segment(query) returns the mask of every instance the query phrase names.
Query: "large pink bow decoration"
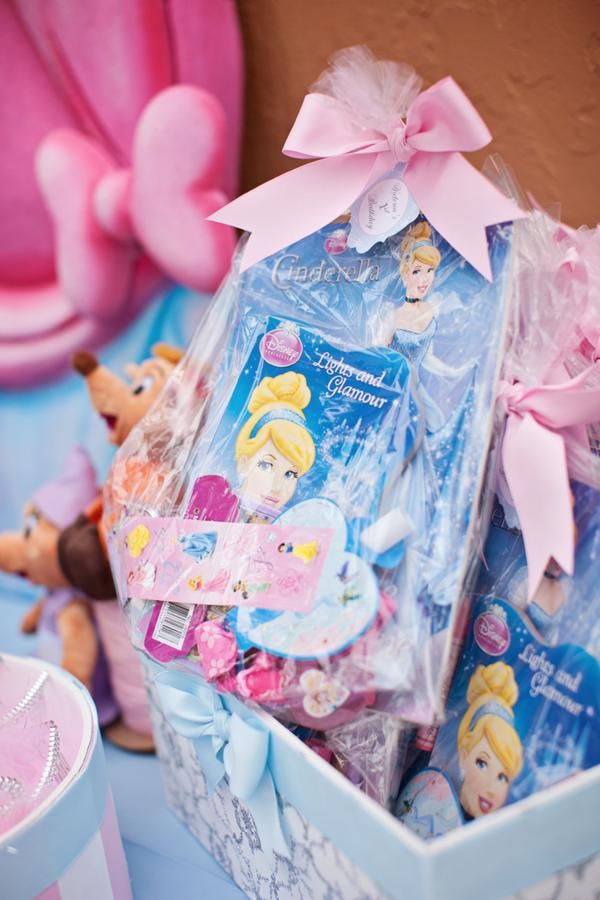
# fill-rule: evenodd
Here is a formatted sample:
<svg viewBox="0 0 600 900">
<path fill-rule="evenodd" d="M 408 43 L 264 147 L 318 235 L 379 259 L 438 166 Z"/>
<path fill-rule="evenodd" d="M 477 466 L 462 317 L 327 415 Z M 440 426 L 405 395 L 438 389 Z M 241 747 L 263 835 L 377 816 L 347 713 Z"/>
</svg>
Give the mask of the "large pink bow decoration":
<svg viewBox="0 0 600 900">
<path fill-rule="evenodd" d="M 575 532 L 567 456 L 567 442 L 571 440 L 587 446 L 586 425 L 600 421 L 600 387 L 589 384 L 600 376 L 600 366 L 593 365 L 575 377 L 560 383 L 527 388 L 518 383 L 501 385 L 500 396 L 506 405 L 508 415 L 502 450 L 504 472 L 520 522 L 528 565 L 529 600 L 533 597 L 550 558 L 554 559 L 566 573 L 572 574 L 574 569 Z"/>
<path fill-rule="evenodd" d="M 492 277 L 485 229 L 488 225 L 520 218 L 523 214 L 515 204 L 499 191 L 463 158 L 460 151 L 472 151 L 487 145 L 491 139 L 488 129 L 468 99 L 452 78 L 446 77 L 420 94 L 408 109 L 406 120 L 400 119 L 386 132 L 362 127 L 353 120 L 345 106 L 331 96 L 313 92 L 306 96 L 283 150 L 287 156 L 314 159 L 310 163 L 279 176 L 243 195 L 209 217 L 213 221 L 237 226 L 251 232 L 241 264 L 242 270 L 322 227 L 346 211 L 371 182 L 401 162 L 406 163 L 403 178 L 416 203 L 433 226 L 460 254 L 488 279 Z"/>
<path fill-rule="evenodd" d="M 129 301 L 134 273 L 144 257 L 156 266 L 164 275 L 202 292 L 215 290 L 228 268 L 234 244 L 234 232 L 206 222 L 207 215 L 222 205 L 226 197 L 217 187 L 225 158 L 226 136 L 225 116 L 219 101 L 207 90 L 178 84 L 163 91 L 150 101 L 139 118 L 133 138 L 131 166 L 123 167 L 96 141 L 76 131 L 64 128 L 50 133 L 41 144 L 36 157 L 36 172 L 40 188 L 55 225 L 56 261 L 57 274 L 65 295 L 75 310 L 96 319 L 110 319 L 120 313 Z"/>
</svg>

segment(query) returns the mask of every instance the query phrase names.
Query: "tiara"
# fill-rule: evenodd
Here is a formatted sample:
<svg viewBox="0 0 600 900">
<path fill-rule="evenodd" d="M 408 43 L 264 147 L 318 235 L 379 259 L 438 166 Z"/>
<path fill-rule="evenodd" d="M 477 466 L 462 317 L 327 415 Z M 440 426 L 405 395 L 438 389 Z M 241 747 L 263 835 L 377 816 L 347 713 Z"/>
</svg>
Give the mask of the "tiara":
<svg viewBox="0 0 600 900">
<path fill-rule="evenodd" d="M 475 712 L 469 725 L 468 732 L 472 732 L 480 719 L 486 715 L 494 715 L 502 719 L 510 725 L 514 725 L 514 715 L 505 707 L 496 701 L 492 701 L 482 704 Z"/>
<path fill-rule="evenodd" d="M 284 408 L 270 410 L 257 420 L 252 428 L 248 437 L 250 439 L 254 438 L 260 429 L 265 425 L 273 421 L 288 421 L 296 424 L 308 431 L 306 420 L 303 416 L 290 409 Z"/>
<path fill-rule="evenodd" d="M 432 239 L 427 239 L 423 238 L 425 239 L 420 239 L 414 242 L 410 248 L 410 252 L 413 252 L 420 247 L 425 246 L 434 246 Z"/>
</svg>

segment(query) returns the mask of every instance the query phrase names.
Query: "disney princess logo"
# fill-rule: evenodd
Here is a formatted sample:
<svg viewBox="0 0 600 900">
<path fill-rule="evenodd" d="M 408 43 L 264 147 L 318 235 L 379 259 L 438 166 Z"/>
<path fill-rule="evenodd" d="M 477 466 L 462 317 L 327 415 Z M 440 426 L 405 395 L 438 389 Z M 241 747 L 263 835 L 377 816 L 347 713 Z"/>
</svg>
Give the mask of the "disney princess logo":
<svg viewBox="0 0 600 900">
<path fill-rule="evenodd" d="M 499 656 L 506 652 L 510 644 L 510 633 L 505 619 L 498 616 L 494 613 L 489 611 L 479 615 L 475 621 L 474 626 L 474 637 L 477 644 L 485 653 L 491 656 Z"/>
<path fill-rule="evenodd" d="M 303 353 L 303 345 L 298 335 L 291 331 L 279 329 L 266 333 L 263 337 L 260 343 L 260 351 L 261 355 L 266 362 L 278 367 L 286 367 L 295 364 Z"/>
</svg>

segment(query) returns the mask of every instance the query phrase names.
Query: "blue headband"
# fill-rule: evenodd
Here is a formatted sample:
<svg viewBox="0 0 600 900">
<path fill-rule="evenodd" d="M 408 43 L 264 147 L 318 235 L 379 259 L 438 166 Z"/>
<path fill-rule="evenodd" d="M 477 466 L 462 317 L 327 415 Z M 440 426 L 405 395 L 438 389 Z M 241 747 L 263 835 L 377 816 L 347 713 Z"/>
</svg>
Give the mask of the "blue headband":
<svg viewBox="0 0 600 900">
<path fill-rule="evenodd" d="M 479 720 L 486 715 L 494 715 L 502 719 L 510 725 L 514 726 L 514 716 L 506 707 L 495 701 L 491 701 L 481 705 L 474 713 L 467 732 L 472 732 Z"/>
<path fill-rule="evenodd" d="M 252 428 L 248 437 L 252 439 L 262 427 L 272 421 L 287 421 L 292 422 L 300 426 L 306 430 L 308 430 L 305 418 L 291 409 L 283 408 L 279 408 L 270 411 L 266 413 L 257 420 Z"/>
</svg>

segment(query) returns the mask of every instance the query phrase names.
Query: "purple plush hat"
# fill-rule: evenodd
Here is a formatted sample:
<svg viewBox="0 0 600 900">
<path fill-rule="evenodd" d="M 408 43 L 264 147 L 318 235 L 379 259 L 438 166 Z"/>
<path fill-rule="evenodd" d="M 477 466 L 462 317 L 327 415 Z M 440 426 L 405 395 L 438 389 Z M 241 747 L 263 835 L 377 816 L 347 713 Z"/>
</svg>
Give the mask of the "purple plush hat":
<svg viewBox="0 0 600 900">
<path fill-rule="evenodd" d="M 86 451 L 78 446 L 71 451 L 66 460 L 63 473 L 55 479 L 44 484 L 32 495 L 31 500 L 46 519 L 61 529 L 73 523 L 98 494 L 99 490 L 93 465 Z"/>
</svg>

